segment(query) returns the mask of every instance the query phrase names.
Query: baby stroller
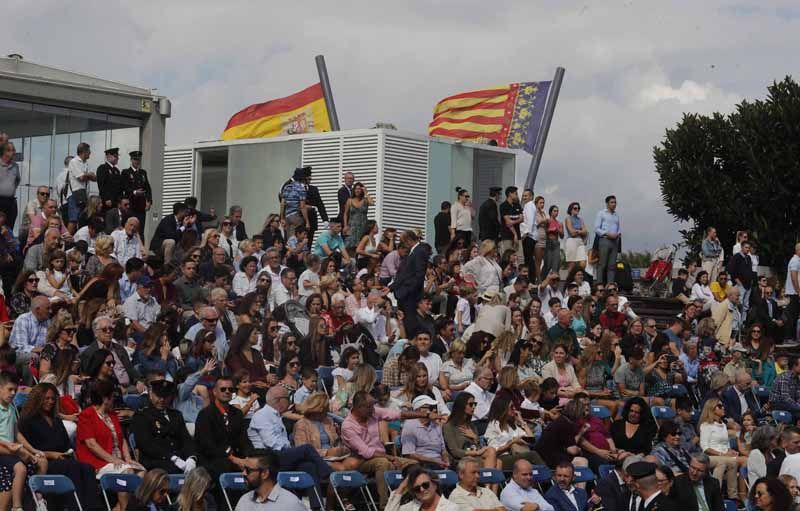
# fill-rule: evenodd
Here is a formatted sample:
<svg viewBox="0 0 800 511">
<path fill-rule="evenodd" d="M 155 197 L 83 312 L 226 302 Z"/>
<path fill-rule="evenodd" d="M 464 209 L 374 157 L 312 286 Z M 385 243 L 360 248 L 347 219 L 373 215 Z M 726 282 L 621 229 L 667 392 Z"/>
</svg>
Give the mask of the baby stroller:
<svg viewBox="0 0 800 511">
<path fill-rule="evenodd" d="M 655 297 L 668 297 L 670 290 L 671 277 L 675 255 L 680 245 L 677 243 L 667 247 L 663 247 L 655 251 L 653 259 L 642 278 L 641 288 L 644 295 Z"/>
<path fill-rule="evenodd" d="M 274 319 L 285 323 L 290 329 L 295 336 L 299 339 L 308 335 L 310 318 L 305 307 L 297 301 L 291 300 L 279 306 L 273 312 Z"/>
</svg>

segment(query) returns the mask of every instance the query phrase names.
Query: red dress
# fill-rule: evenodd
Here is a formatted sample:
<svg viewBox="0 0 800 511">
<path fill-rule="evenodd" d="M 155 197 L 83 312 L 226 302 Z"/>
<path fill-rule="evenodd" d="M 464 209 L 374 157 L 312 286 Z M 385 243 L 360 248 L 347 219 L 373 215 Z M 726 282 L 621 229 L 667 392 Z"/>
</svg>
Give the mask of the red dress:
<svg viewBox="0 0 800 511">
<path fill-rule="evenodd" d="M 109 463 L 97 457 L 86 445 L 87 439 L 94 439 L 100 447 L 109 453 L 113 453 L 115 439 L 110 429 L 106 423 L 98 414 L 93 406 L 89 406 L 80 413 L 78 420 L 76 443 L 76 454 L 77 460 L 92 465 L 97 471 Z M 116 435 L 117 448 L 121 454 L 124 439 L 120 422 L 116 412 L 108 411 L 109 418 L 113 424 Z"/>
</svg>

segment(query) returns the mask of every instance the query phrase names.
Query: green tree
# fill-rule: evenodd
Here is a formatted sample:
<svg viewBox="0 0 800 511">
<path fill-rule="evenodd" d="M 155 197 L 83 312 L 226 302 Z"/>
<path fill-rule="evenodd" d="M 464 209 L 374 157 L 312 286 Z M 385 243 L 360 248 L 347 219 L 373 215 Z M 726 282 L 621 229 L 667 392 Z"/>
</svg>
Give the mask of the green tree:
<svg viewBox="0 0 800 511">
<path fill-rule="evenodd" d="M 620 254 L 620 259 L 625 262 L 626 262 L 633 268 L 647 268 L 650 264 L 653 258 L 653 254 L 648 251 L 641 252 L 629 251 Z"/>
<path fill-rule="evenodd" d="M 663 199 L 669 213 L 679 220 L 690 222 L 694 225 L 681 233 L 691 252 L 698 252 L 706 227 L 715 226 L 728 256 L 737 230 L 747 230 L 755 241 L 761 264 L 775 265 L 780 272 L 791 256 L 797 237 L 797 226 L 800 204 L 797 199 L 800 192 L 800 86 L 790 76 L 769 86 L 766 100 L 744 101 L 729 116 L 718 113 L 711 115 L 685 114 L 675 128 L 667 130 L 661 145 L 654 148 L 655 169 L 658 175 Z"/>
</svg>

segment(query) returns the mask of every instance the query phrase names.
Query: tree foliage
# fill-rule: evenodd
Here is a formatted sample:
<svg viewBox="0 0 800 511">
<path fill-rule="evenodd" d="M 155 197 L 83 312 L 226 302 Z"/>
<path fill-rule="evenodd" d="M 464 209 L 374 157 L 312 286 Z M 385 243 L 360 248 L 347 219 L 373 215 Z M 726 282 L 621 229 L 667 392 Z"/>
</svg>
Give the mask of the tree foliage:
<svg viewBox="0 0 800 511">
<path fill-rule="evenodd" d="M 650 264 L 653 258 L 653 254 L 648 251 L 641 252 L 631 251 L 620 253 L 620 260 L 628 263 L 633 268 L 647 268 Z"/>
<path fill-rule="evenodd" d="M 728 256 L 737 230 L 747 230 L 755 241 L 761 264 L 775 265 L 780 272 L 792 254 L 797 237 L 800 189 L 800 86 L 789 76 L 782 81 L 773 83 L 765 100 L 743 101 L 729 116 L 718 113 L 711 115 L 685 114 L 675 128 L 667 130 L 661 145 L 654 148 L 655 169 L 658 175 L 663 199 L 669 213 L 677 219 L 693 223 L 693 228 L 680 232 L 692 252 L 698 251 L 706 227 L 715 226 Z"/>
</svg>

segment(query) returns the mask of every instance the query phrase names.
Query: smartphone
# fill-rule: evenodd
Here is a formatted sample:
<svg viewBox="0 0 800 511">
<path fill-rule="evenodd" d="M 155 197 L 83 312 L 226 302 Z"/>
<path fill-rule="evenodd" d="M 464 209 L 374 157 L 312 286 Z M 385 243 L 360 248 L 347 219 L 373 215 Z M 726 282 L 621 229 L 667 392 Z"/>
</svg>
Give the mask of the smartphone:
<svg viewBox="0 0 800 511">
<path fill-rule="evenodd" d="M 269 366 L 269 368 L 268 369 L 270 374 L 277 374 L 277 368 L 274 366 Z"/>
</svg>

